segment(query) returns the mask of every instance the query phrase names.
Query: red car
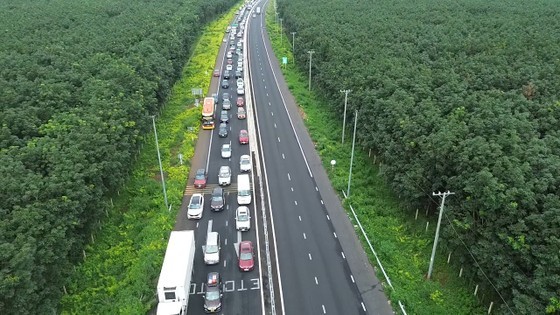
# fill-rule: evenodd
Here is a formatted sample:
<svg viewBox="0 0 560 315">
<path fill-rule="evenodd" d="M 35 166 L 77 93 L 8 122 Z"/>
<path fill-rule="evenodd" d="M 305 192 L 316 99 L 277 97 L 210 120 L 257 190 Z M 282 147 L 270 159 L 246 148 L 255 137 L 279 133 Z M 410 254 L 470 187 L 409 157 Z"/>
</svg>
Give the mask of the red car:
<svg viewBox="0 0 560 315">
<path fill-rule="evenodd" d="M 239 260 L 238 264 L 241 271 L 250 271 L 254 269 L 254 263 L 253 246 L 251 241 L 242 241 L 239 245 Z"/>
<path fill-rule="evenodd" d="M 239 143 L 242 144 L 248 144 L 249 140 L 249 136 L 247 130 L 240 130 L 239 137 Z"/>
<path fill-rule="evenodd" d="M 237 106 L 244 106 L 245 102 L 244 103 L 244 98 L 242 97 L 238 97 L 237 100 Z"/>
<path fill-rule="evenodd" d="M 220 71 L 219 69 L 215 69 L 213 73 L 214 78 L 215 77 L 219 77 L 220 75 Z"/>
<path fill-rule="evenodd" d="M 205 188 L 207 183 L 207 174 L 205 170 L 206 169 L 198 169 L 196 172 L 194 183 L 194 187 L 197 188 Z"/>
</svg>

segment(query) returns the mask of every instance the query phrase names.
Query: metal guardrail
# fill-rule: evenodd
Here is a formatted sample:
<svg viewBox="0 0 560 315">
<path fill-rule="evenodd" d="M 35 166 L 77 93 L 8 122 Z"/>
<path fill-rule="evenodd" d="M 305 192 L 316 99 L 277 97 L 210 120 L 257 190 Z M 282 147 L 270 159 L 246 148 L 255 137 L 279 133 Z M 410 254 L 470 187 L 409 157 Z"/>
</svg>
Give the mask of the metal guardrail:
<svg viewBox="0 0 560 315">
<path fill-rule="evenodd" d="M 394 288 L 390 280 L 390 279 L 382 265 L 380 260 L 363 227 L 352 206 L 353 205 L 349 205 L 351 211 L 369 247 L 371 251 L 375 257 L 377 262 L 377 264 L 381 270 L 389 286 L 394 290 Z M 403 314 L 407 315 L 406 311 L 405 311 L 403 303 L 399 300 L 398 303 Z M 346 192 L 342 191 L 342 195 L 343 193 L 345 200 L 347 197 Z"/>
</svg>

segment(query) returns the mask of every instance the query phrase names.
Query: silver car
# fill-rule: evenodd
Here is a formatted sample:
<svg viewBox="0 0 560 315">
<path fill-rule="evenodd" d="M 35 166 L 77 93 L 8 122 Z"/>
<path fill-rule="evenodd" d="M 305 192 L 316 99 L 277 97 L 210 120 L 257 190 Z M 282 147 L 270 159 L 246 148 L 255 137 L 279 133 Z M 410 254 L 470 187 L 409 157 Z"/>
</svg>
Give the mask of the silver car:
<svg viewBox="0 0 560 315">
<path fill-rule="evenodd" d="M 219 170 L 218 178 L 218 182 L 220 186 L 224 186 L 232 184 L 231 183 L 231 168 L 228 166 L 221 166 Z"/>
</svg>

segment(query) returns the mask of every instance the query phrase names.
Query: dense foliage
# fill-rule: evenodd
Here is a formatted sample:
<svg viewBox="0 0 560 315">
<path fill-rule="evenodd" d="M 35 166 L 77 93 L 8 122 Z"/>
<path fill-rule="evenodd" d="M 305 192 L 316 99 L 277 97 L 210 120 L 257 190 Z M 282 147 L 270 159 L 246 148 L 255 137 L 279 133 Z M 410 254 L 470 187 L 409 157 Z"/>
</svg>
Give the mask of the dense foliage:
<svg viewBox="0 0 560 315">
<path fill-rule="evenodd" d="M 53 313 L 63 290 L 63 284 L 74 263 L 82 258 L 82 250 L 106 209 L 102 196 L 116 192 L 127 176 L 130 164 L 142 136 L 150 126 L 150 117 L 168 96 L 172 85 L 179 75 L 202 25 L 233 4 L 232 0 L 188 1 L 164 0 L 159 1 L 85 0 L 80 1 L 58 0 L 46 1 L 10 0 L 0 3 L 0 86 L 0 174 L 0 313 Z"/>
<path fill-rule="evenodd" d="M 343 97 L 339 89 L 351 89 L 348 113 L 360 109 L 358 140 L 364 148 L 372 148 L 381 158 L 381 170 L 397 194 L 412 205 L 434 207 L 438 201 L 431 198 L 431 191 L 452 190 L 457 194 L 447 199 L 448 215 L 452 224 L 444 224 L 443 240 L 463 256 L 465 263 L 483 280 L 482 269 L 507 301 L 498 307 L 506 313 L 508 305 L 514 313 L 531 314 L 557 311 L 560 282 L 560 195 L 560 104 L 557 96 L 560 91 L 560 43 L 557 36 L 560 32 L 559 6 L 552 0 L 496 2 L 477 0 L 357 1 L 280 0 L 278 6 L 285 32 L 296 32 L 296 62 L 305 71 L 308 66 L 308 49 L 314 49 L 312 69 L 314 86 L 331 101 L 329 109 L 343 115 Z M 467 246 L 482 268 L 477 268 L 466 251 Z"/>
</svg>

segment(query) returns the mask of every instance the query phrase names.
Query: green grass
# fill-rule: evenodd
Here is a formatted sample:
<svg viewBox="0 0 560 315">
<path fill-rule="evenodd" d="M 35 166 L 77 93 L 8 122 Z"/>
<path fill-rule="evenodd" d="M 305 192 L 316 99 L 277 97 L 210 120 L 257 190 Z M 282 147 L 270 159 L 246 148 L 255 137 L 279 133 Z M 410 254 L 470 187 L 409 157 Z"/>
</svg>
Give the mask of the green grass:
<svg viewBox="0 0 560 315">
<path fill-rule="evenodd" d="M 202 88 L 205 95 L 208 90 L 215 62 L 224 34 L 224 30 L 234 15 L 235 7 L 226 15 L 213 23 L 205 29 L 195 48 L 192 56 L 183 69 L 182 78 L 174 85 L 172 94 L 157 122 L 158 138 L 166 180 L 168 199 L 172 207 L 171 211 L 165 209 L 159 177 L 159 168 L 153 134 L 148 136 L 134 166 L 130 179 L 114 199 L 114 206 L 108 206 L 107 218 L 102 225 L 102 229 L 92 238 L 93 242 L 87 246 L 83 263 L 78 266 L 66 286 L 68 293 L 61 301 L 61 312 L 65 314 L 146 314 L 156 303 L 155 288 L 170 231 L 173 227 L 183 194 L 190 166 L 188 162 L 193 156 L 200 123 L 200 109 L 193 106 L 194 101 L 190 88 Z M 177 156 L 181 153 L 186 164 L 181 165 Z"/>
<path fill-rule="evenodd" d="M 385 288 L 397 312 L 399 300 L 403 303 L 408 314 L 481 314 L 486 313 L 473 295 L 474 285 L 469 285 L 464 278 L 458 278 L 459 269 L 446 263 L 447 253 L 439 249 L 431 281 L 424 278 L 427 273 L 432 246 L 435 222 L 430 222 L 430 228 L 425 232 L 426 221 L 425 215 L 421 213 L 418 220 L 414 219 L 415 212 L 399 202 L 381 176 L 372 156 L 357 147 L 354 159 L 351 194 L 343 203 L 352 219 L 349 204 L 353 206 L 395 289 Z M 346 191 L 351 148 L 351 128 L 347 129 L 345 145 L 341 145 L 342 120 L 329 111 L 329 103 L 308 90 L 308 79 L 306 69 L 300 70 L 293 66 L 290 39 L 285 34 L 280 46 L 279 25 L 275 23 L 273 8 L 271 4 L 267 13 L 267 26 L 276 56 L 280 58 L 287 55 L 289 63 L 283 70 L 284 77 L 302 112 L 307 127 L 320 155 L 325 168 L 335 189 L 342 195 L 341 191 Z M 376 266 L 376 261 L 360 231 L 356 229 L 373 266 Z M 331 171 L 330 160 L 337 160 L 335 168 Z M 382 273 L 378 271 L 378 278 L 385 281 Z M 325 121 L 333 122 L 326 125 Z"/>
</svg>

